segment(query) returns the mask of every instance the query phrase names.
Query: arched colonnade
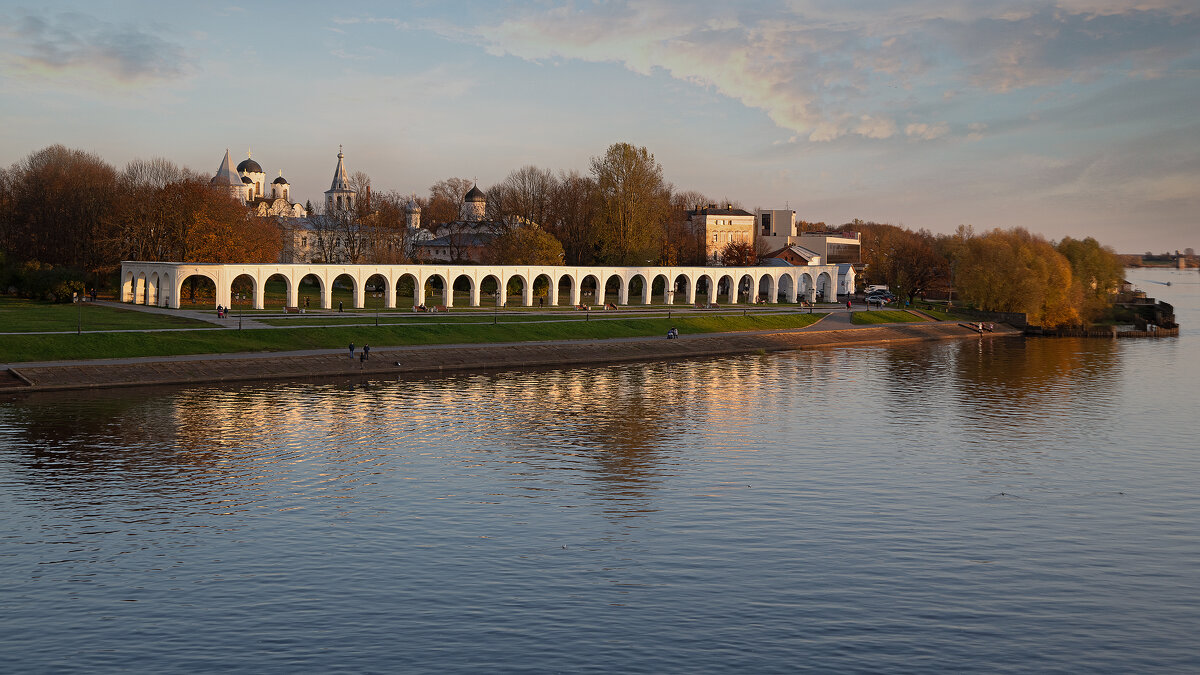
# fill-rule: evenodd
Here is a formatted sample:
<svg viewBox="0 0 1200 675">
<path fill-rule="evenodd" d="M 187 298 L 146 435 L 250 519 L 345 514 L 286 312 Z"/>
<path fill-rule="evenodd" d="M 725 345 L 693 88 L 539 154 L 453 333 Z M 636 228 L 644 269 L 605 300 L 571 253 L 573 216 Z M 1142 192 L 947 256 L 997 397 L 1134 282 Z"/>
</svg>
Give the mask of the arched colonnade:
<svg viewBox="0 0 1200 675">
<path fill-rule="evenodd" d="M 650 304 L 655 287 L 667 304 L 717 303 L 719 298 L 728 303 L 748 303 L 757 300 L 772 303 L 805 300 L 837 301 L 838 275 L 837 265 L 796 267 L 618 267 L 435 265 L 203 264 L 123 261 L 121 296 L 124 302 L 179 308 L 185 282 L 194 275 L 210 280 L 215 288 L 214 306 L 231 304 L 235 279 L 248 278 L 254 309 L 264 309 L 264 287 L 268 279 L 279 277 L 287 287 L 287 307 L 299 306 L 301 280 L 311 278 L 319 286 L 319 307 L 332 310 L 332 287 L 336 281 L 351 288 L 354 308 L 364 308 L 369 281 L 381 286 L 386 308 L 396 308 L 398 286 L 406 280 L 413 285 L 415 304 L 454 306 L 454 293 L 444 289 L 469 287 L 467 305 L 477 308 L 485 296 L 481 287 L 507 289 L 519 284 L 521 306 L 535 305 L 534 285 L 545 287 L 545 305 L 602 304 L 611 294 L 617 305 Z M 508 301 L 503 292 L 494 301 L 502 307 Z"/>
</svg>

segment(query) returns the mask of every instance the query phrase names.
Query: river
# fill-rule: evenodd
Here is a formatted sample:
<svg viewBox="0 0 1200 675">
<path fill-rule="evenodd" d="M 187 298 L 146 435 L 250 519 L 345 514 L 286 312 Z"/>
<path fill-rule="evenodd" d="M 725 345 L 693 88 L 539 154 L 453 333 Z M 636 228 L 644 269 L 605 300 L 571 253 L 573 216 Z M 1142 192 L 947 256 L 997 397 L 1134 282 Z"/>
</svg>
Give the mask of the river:
<svg viewBox="0 0 1200 675">
<path fill-rule="evenodd" d="M 1183 335 L 1158 340 L 1034 339 L 972 340 L 656 363 L 382 381 L 205 386 L 31 396 L 0 402 L 0 650 L 8 672 L 799 672 L 1194 672 L 1200 668 L 1200 459 L 1194 390 L 1200 380 L 1200 273 L 1130 270 L 1128 275 L 1151 295 L 1175 304 Z"/>
</svg>

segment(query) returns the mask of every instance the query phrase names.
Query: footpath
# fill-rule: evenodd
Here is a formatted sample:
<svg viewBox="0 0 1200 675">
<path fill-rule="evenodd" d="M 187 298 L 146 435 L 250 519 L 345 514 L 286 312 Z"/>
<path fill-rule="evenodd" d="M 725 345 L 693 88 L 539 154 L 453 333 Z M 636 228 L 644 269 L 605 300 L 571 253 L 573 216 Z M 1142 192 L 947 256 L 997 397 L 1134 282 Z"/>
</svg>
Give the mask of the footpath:
<svg viewBox="0 0 1200 675">
<path fill-rule="evenodd" d="M 670 341 L 664 337 L 391 347 L 371 348 L 369 359 L 361 359 L 361 350 L 335 349 L 256 353 L 194 355 L 13 364 L 0 373 L 0 394 L 80 389 L 282 379 L 373 377 L 465 371 L 484 371 L 707 357 L 801 349 L 818 349 L 950 339 L 988 339 L 1022 334 L 1018 330 L 997 324 L 995 332 L 982 334 L 954 322 L 929 322 L 859 326 L 851 325 L 849 313 L 835 313 L 804 329 L 684 335 Z"/>
</svg>

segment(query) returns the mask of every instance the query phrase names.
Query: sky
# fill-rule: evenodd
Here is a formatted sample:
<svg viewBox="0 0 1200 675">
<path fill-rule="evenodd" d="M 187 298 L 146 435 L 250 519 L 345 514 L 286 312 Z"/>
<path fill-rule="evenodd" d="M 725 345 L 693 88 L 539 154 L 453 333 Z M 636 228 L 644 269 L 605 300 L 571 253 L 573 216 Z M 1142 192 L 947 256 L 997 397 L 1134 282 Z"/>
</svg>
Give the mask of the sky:
<svg viewBox="0 0 1200 675">
<path fill-rule="evenodd" d="M 433 182 L 453 176 L 476 179 L 485 190 L 522 165 L 587 173 L 590 160 L 618 141 L 647 147 L 677 190 L 692 190 L 748 208 L 792 208 L 800 219 L 837 225 L 859 219 L 952 233 L 962 223 L 980 230 L 1021 226 L 1052 239 L 1092 236 L 1124 253 L 1200 247 L 1200 4 L 1194 0 L 901 1 L 851 0 L 756 2 L 645 0 L 487 2 L 203 3 L 124 0 L 23 3 L 0 0 L 0 164 L 7 166 L 52 143 L 93 152 L 120 169 L 130 160 L 163 157 L 204 173 L 215 173 L 227 147 L 235 163 L 251 152 L 272 180 L 281 170 L 292 186 L 293 199 L 321 201 L 343 146 L 347 170 L 370 174 L 374 189 L 426 195 Z"/>
</svg>

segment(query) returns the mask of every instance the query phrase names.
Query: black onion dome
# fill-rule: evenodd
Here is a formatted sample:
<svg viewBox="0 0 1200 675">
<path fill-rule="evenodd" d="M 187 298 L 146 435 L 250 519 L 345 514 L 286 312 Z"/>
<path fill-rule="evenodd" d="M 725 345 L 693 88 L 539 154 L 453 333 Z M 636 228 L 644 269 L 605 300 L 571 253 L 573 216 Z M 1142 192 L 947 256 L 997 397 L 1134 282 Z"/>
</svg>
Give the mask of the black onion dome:
<svg viewBox="0 0 1200 675">
<path fill-rule="evenodd" d="M 236 170 L 240 173 L 263 173 L 262 167 L 255 161 L 253 159 L 247 158 L 237 165 Z"/>
<path fill-rule="evenodd" d="M 250 178 L 246 177 L 242 177 L 242 182 L 245 184 L 252 184 L 253 182 Z"/>
<path fill-rule="evenodd" d="M 280 176 L 275 179 L 274 179 L 272 183 L 275 184 L 288 184 L 288 183 L 284 177 Z"/>
<path fill-rule="evenodd" d="M 486 202 L 486 197 L 483 191 L 480 190 L 476 184 L 464 197 L 464 202 Z"/>
</svg>

